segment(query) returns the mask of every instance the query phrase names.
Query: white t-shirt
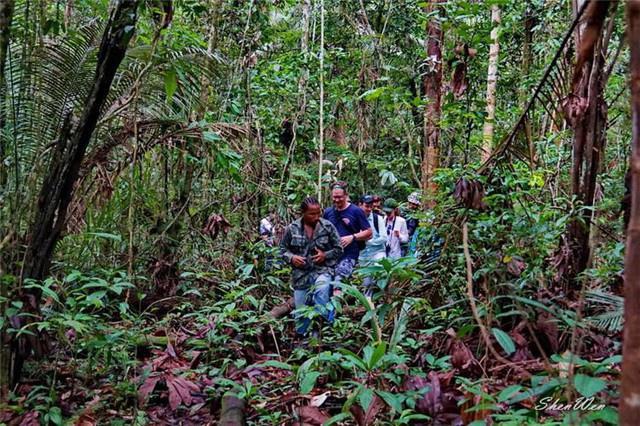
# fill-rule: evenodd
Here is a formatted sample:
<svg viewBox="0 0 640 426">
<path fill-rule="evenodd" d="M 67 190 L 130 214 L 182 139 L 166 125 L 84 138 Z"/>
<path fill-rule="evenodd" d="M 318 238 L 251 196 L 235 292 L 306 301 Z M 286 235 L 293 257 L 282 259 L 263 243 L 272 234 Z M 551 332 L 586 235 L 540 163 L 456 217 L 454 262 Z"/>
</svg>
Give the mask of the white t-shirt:
<svg viewBox="0 0 640 426">
<path fill-rule="evenodd" d="M 385 224 L 388 236 L 387 239 L 387 251 L 388 257 L 393 259 L 401 257 L 401 244 L 409 242 L 409 237 L 405 218 L 398 216 L 396 216 L 391 220 L 387 217 Z M 397 236 L 395 231 L 399 231 Z"/>
</svg>

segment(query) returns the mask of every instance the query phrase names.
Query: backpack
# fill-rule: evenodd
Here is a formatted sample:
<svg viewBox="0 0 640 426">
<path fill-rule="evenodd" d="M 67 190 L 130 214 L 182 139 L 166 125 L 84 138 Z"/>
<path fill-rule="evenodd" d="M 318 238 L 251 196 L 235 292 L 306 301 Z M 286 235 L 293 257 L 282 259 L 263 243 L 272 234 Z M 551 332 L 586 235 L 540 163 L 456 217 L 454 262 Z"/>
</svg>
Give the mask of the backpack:
<svg viewBox="0 0 640 426">
<path fill-rule="evenodd" d="M 380 234 L 379 227 L 379 217 L 380 217 L 374 210 L 372 213 L 373 217 L 374 227 L 378 235 Z"/>
</svg>

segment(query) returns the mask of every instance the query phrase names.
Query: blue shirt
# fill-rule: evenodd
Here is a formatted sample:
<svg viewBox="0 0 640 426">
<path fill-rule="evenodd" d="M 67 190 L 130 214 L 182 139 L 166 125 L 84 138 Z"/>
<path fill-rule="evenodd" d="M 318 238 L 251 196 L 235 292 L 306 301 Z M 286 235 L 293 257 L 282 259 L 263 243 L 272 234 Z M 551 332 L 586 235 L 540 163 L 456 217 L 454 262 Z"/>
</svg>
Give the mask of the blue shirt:
<svg viewBox="0 0 640 426">
<path fill-rule="evenodd" d="M 362 209 L 350 203 L 346 209 L 339 211 L 333 207 L 327 208 L 324 213 L 324 218 L 330 221 L 335 227 L 341 237 L 351 235 L 370 228 L 371 227 Z M 359 255 L 359 251 L 358 241 L 354 241 L 344 248 L 343 254 L 340 260 L 349 258 L 357 262 Z"/>
</svg>

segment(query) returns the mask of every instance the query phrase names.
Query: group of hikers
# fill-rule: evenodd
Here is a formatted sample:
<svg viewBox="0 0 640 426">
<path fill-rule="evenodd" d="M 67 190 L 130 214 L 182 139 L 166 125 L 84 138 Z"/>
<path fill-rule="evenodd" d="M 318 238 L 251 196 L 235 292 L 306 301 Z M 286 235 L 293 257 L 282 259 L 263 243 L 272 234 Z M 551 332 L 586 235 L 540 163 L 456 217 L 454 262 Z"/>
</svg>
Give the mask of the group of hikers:
<svg viewBox="0 0 640 426">
<path fill-rule="evenodd" d="M 332 206 L 323 211 L 319 201 L 313 197 L 304 198 L 300 207 L 301 217 L 288 225 L 280 242 L 280 252 L 284 261 L 292 267 L 291 279 L 293 288 L 297 322 L 296 328 L 298 335 L 307 335 L 311 319 L 301 313 L 305 306 L 311 306 L 329 323 L 333 322 L 335 315 L 332 297 L 341 294 L 341 284 L 351 277 L 357 264 L 364 266 L 370 265 L 386 257 L 393 259 L 416 254 L 415 236 L 419 221 L 412 213 L 420 210 L 421 204 L 418 193 L 413 193 L 408 197 L 406 218 L 401 217 L 398 202 L 390 197 L 382 202 L 381 196 L 365 195 L 354 204 L 350 200 L 346 182 L 336 182 L 331 187 Z M 375 284 L 374 278 L 366 276 L 363 282 L 366 296 L 371 297 Z M 270 229 L 269 221 L 262 220 L 260 227 L 262 233 Z"/>
</svg>

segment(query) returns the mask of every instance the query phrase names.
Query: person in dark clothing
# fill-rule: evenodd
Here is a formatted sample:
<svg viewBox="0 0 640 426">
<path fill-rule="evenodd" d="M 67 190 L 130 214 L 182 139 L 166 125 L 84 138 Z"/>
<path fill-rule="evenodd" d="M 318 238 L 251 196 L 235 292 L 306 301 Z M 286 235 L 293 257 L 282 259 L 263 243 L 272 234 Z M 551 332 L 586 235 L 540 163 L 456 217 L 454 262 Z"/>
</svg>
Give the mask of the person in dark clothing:
<svg viewBox="0 0 640 426">
<path fill-rule="evenodd" d="M 335 271 L 335 267 L 342 255 L 343 250 L 340 242 L 340 238 L 334 226 L 328 221 L 320 217 L 322 211 L 319 203 L 314 197 L 308 197 L 303 202 L 301 206 L 302 217 L 289 225 L 286 230 L 280 245 L 281 254 L 285 261 L 293 267 L 291 278 L 294 296 L 296 311 L 305 306 L 314 306 L 316 311 L 331 323 L 335 312 L 331 303 L 331 284 Z M 301 318 L 298 312 L 297 317 L 298 321 L 297 330 L 298 334 L 305 335 L 311 322 L 308 318 Z"/>
<path fill-rule="evenodd" d="M 415 213 L 420 209 L 421 205 L 418 192 L 414 192 L 409 195 L 407 202 L 407 208 L 408 210 L 406 214 L 407 230 L 408 228 L 409 238 L 412 238 L 419 224 L 419 220 L 415 217 Z"/>
<path fill-rule="evenodd" d="M 415 254 L 418 236 L 417 232 L 420 222 L 417 216 L 417 214 L 422 206 L 419 193 L 417 192 L 413 192 L 408 196 L 405 210 L 403 214 L 405 215 L 407 228 L 409 237 L 409 242 L 402 245 L 402 256 L 413 255 Z"/>
<path fill-rule="evenodd" d="M 337 230 L 341 238 L 341 245 L 343 248 L 343 253 L 338 262 L 335 273 L 335 280 L 334 295 L 341 293 L 340 286 L 341 282 L 351 276 L 359 256 L 360 250 L 364 248 L 364 242 L 372 237 L 372 233 L 370 225 L 362 209 L 348 202 L 347 184 L 344 182 L 336 182 L 332 187 L 332 198 L 334 206 L 326 209 L 324 213 L 324 218 L 331 222 Z"/>
<path fill-rule="evenodd" d="M 373 211 L 377 214 L 384 217 L 386 215 L 385 214 L 382 209 L 382 197 L 378 195 L 373 195 Z"/>
</svg>

